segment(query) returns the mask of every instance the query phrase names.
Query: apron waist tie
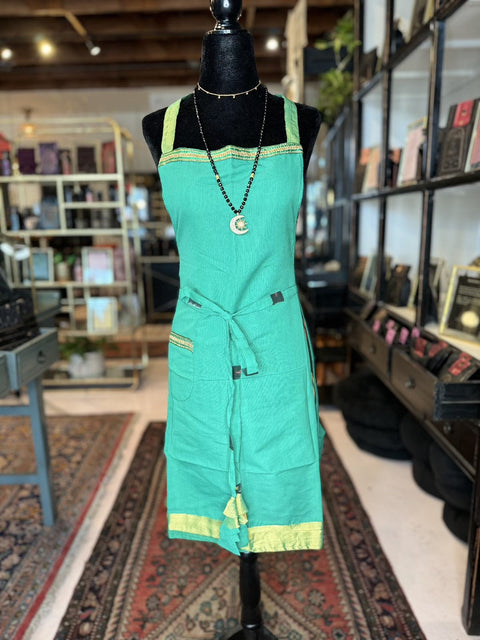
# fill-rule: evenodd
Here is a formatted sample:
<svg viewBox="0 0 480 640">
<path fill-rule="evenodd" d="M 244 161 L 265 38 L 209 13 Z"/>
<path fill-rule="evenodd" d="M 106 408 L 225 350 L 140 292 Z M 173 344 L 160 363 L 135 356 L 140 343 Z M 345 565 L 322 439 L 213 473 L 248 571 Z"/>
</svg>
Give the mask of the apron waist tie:
<svg viewBox="0 0 480 640">
<path fill-rule="evenodd" d="M 263 297 L 234 313 L 230 313 L 198 292 L 186 287 L 181 288 L 179 294 L 179 300 L 200 312 L 212 312 L 223 318 L 228 325 L 230 338 L 238 351 L 247 375 L 253 375 L 259 372 L 258 362 L 246 336 L 236 320 L 237 316 L 245 315 L 265 309 L 285 300 L 286 299 L 297 295 L 297 287 L 295 285 Z M 219 542 L 226 549 L 236 554 L 243 550 L 248 550 L 249 541 L 247 524 L 248 520 L 248 510 L 241 493 L 241 481 L 235 451 L 231 447 L 229 465 L 229 484 L 231 495 L 223 511 L 224 519 L 221 525 Z M 232 381 L 232 396 L 229 403 L 228 418 L 229 432 L 231 428 L 233 404 L 233 379 Z"/>
</svg>

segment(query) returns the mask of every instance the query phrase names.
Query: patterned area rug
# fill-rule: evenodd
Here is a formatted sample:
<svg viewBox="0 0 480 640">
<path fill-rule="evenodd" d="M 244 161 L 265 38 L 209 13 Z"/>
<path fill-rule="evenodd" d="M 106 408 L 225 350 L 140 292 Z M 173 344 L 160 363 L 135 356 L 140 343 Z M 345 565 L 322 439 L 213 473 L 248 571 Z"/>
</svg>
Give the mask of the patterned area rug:
<svg viewBox="0 0 480 640">
<path fill-rule="evenodd" d="M 0 637 L 4 640 L 20 640 L 30 621 L 38 610 L 74 541 L 105 476 L 111 466 L 132 414 L 72 417 L 51 417 L 47 419 L 54 487 L 59 518 L 53 527 L 43 527 L 38 485 L 0 485 Z M 2 417 L 0 424 L 0 473 L 26 473 L 34 471 L 35 461 L 30 424 L 26 418 L 14 417 Z"/>
<path fill-rule="evenodd" d="M 224 640 L 239 624 L 238 559 L 214 544 L 168 539 L 166 535 L 165 494 L 165 462 L 162 453 L 164 424 L 152 422 L 147 429 L 93 554 L 87 565 L 56 635 L 56 640 Z M 264 617 L 267 627 L 280 640 L 421 640 L 425 638 L 384 555 L 352 484 L 331 443 L 327 440 L 322 464 L 326 513 L 325 549 L 320 552 L 287 552 L 260 555 Z"/>
</svg>

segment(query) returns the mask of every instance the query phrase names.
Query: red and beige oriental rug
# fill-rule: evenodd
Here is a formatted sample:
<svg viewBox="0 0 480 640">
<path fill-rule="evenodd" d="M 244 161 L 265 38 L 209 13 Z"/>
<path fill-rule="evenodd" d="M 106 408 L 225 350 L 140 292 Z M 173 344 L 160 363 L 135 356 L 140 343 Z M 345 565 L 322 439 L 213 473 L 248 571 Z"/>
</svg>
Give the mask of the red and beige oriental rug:
<svg viewBox="0 0 480 640">
<path fill-rule="evenodd" d="M 51 417 L 47 419 L 54 485 L 58 514 L 57 521 L 53 527 L 43 527 L 38 487 L 34 485 L 0 485 L 0 639 L 5 640 L 21 640 L 32 619 L 45 601 L 60 570 L 65 569 L 65 558 L 79 536 L 82 525 L 90 516 L 92 505 L 122 446 L 123 438 L 133 417 L 130 413 L 113 415 L 70 417 Z M 34 471 L 35 459 L 29 421 L 22 417 L 1 417 L 0 422 L 0 473 L 28 473 Z"/>
<path fill-rule="evenodd" d="M 213 544 L 173 540 L 166 537 L 165 494 L 165 462 L 162 454 L 164 423 L 152 423 L 147 428 L 96 546 L 55 636 L 55 640 L 224 640 L 239 623 L 238 559 Z M 325 549 L 320 552 L 292 552 L 260 555 L 264 617 L 267 628 L 280 640 L 421 640 L 425 638 L 382 550 L 348 475 L 328 439 L 322 463 L 325 502 Z"/>
</svg>

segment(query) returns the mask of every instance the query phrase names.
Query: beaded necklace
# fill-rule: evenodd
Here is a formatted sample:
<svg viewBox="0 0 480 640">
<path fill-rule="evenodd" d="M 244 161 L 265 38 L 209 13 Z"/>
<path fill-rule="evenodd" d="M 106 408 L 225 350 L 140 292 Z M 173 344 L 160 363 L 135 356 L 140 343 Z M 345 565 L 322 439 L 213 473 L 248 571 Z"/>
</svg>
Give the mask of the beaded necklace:
<svg viewBox="0 0 480 640">
<path fill-rule="evenodd" d="M 260 80 L 253 88 L 246 90 L 242 92 L 234 93 L 220 94 L 209 91 L 205 89 L 198 83 L 197 88 L 201 91 L 209 95 L 217 97 L 219 99 L 226 97 L 230 97 L 234 99 L 238 96 L 247 95 L 251 92 L 256 91 L 260 87 L 261 83 Z"/>
<path fill-rule="evenodd" d="M 226 192 L 221 180 L 213 158 L 207 144 L 200 118 L 197 104 L 196 89 L 193 94 L 195 111 L 201 136 L 206 150 L 207 155 L 218 185 L 223 196 L 226 202 L 235 215 L 230 221 L 230 228 L 233 233 L 237 235 L 243 235 L 249 232 L 245 218 L 242 212 L 246 204 L 252 183 L 255 176 L 262 147 L 262 142 L 266 119 L 268 99 L 268 91 L 265 86 L 265 101 L 262 125 L 261 125 L 259 142 L 252 169 L 242 202 L 238 209 L 233 205 Z"/>
</svg>

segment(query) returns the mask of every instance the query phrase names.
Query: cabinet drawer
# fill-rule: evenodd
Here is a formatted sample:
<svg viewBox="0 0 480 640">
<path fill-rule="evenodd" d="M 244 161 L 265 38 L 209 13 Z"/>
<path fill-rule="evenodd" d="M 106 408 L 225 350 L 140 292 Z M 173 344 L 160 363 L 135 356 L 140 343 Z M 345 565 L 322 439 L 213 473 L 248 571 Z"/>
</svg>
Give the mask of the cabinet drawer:
<svg viewBox="0 0 480 640">
<path fill-rule="evenodd" d="M 10 383 L 11 389 L 17 389 L 33 380 L 49 368 L 53 363 L 59 359 L 59 350 L 56 330 L 50 329 L 41 329 L 41 335 L 11 351 L 4 351 L 0 353 L 6 358 Z"/>
<path fill-rule="evenodd" d="M 383 338 L 374 333 L 368 325 L 361 321 L 357 320 L 353 320 L 349 326 L 348 340 L 350 345 L 356 350 L 361 353 L 376 370 L 385 375 L 388 375 L 390 366 L 390 348 Z"/>
<path fill-rule="evenodd" d="M 9 393 L 11 387 L 8 372 L 7 366 L 7 362 L 5 356 L 1 355 L 0 358 L 0 398 L 3 397 Z"/>
<path fill-rule="evenodd" d="M 391 382 L 395 390 L 413 409 L 422 419 L 445 420 L 480 419 L 480 382 L 444 383 L 440 381 L 428 371 L 412 360 L 405 354 L 394 347 L 392 355 Z"/>
<path fill-rule="evenodd" d="M 478 427 L 474 422 L 458 421 L 448 421 L 436 422 L 426 421 L 427 429 L 432 431 L 432 435 L 438 433 L 438 438 L 443 444 L 445 448 L 449 453 L 471 478 L 475 476 L 476 463 L 475 456 L 476 458 L 478 431 Z"/>
</svg>

